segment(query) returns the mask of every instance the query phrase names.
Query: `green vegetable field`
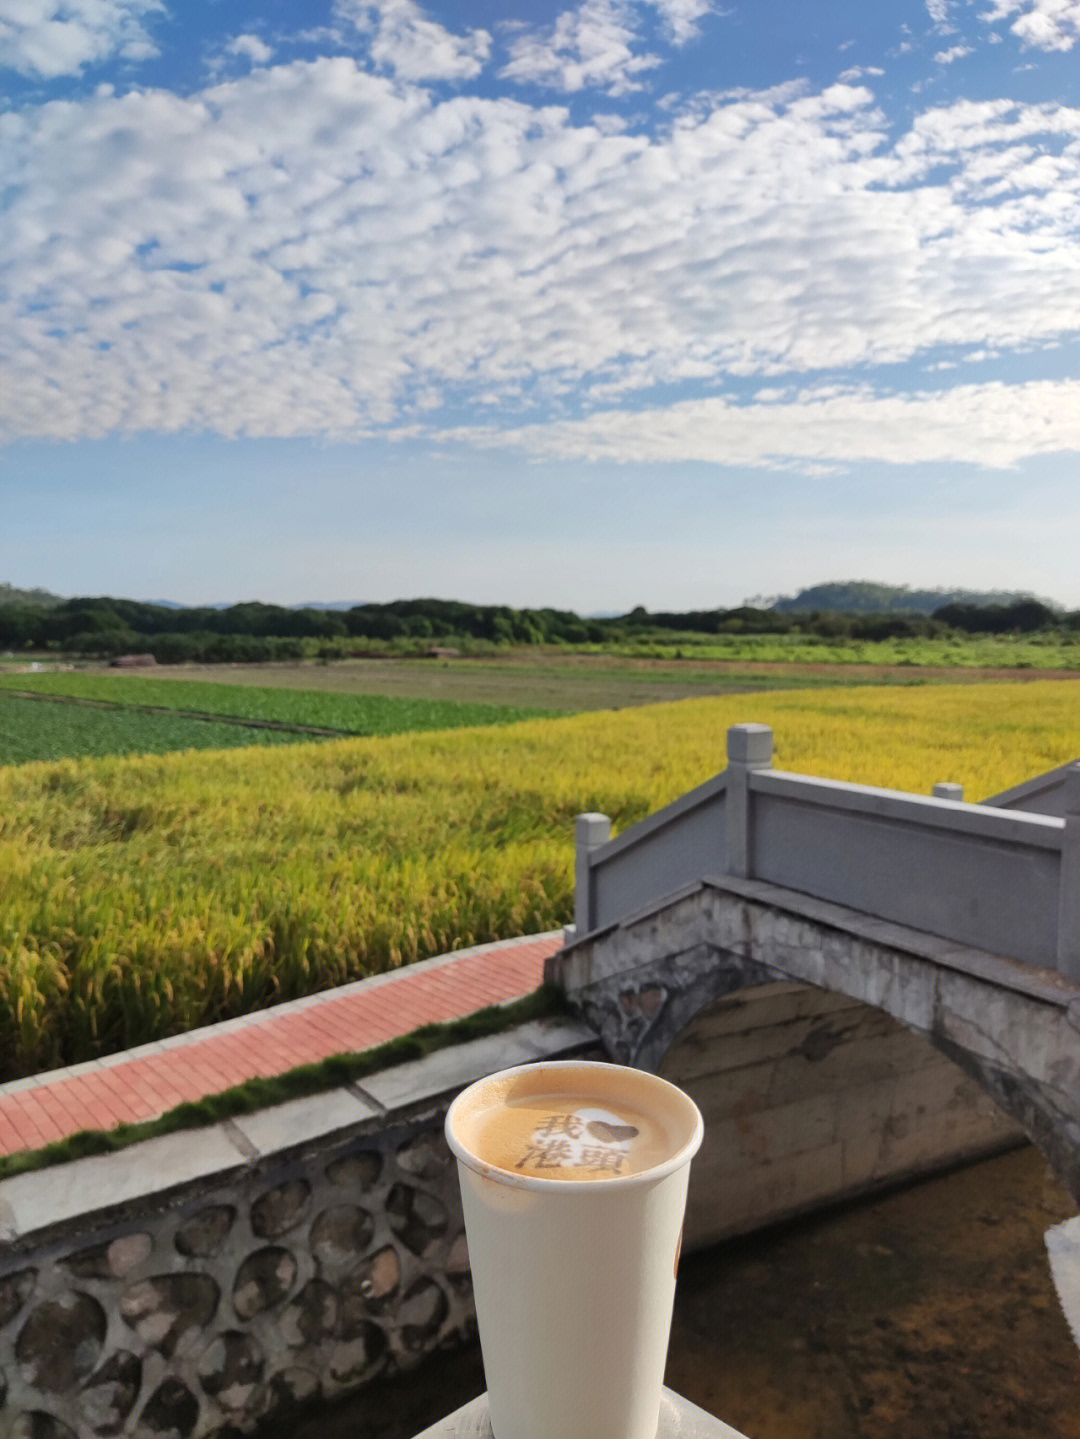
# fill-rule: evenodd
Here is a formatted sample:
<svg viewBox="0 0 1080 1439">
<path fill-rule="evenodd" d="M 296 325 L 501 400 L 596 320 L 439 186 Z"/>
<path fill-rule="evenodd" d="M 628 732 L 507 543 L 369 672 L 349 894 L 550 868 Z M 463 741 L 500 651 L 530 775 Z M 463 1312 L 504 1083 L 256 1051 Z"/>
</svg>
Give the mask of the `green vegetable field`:
<svg viewBox="0 0 1080 1439">
<path fill-rule="evenodd" d="M 27 699 L 0 692 L 0 765 L 13 765 L 37 760 L 166 753 L 174 751 L 228 748 L 253 745 L 280 745 L 314 737 L 287 730 L 255 729 L 239 725 L 188 718 L 180 715 L 150 715 L 124 709 L 101 710 L 68 704 Z"/>
<path fill-rule="evenodd" d="M 34 760 L 147 753 L 287 743 L 313 738 L 319 730 L 335 735 L 373 736 L 511 722 L 544 715 L 547 711 L 519 706 L 467 703 L 435 699 L 397 698 L 290 689 L 78 673 L 28 674 L 0 673 L 0 765 Z M 163 714 L 147 713 L 147 709 L 169 711 Z"/>
</svg>

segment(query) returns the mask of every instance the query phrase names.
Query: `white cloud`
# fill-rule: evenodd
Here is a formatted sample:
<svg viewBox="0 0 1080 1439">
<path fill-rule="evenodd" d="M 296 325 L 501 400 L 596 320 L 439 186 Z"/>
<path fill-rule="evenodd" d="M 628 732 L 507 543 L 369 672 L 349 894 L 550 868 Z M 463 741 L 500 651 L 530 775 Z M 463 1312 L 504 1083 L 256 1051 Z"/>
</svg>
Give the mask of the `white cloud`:
<svg viewBox="0 0 1080 1439">
<path fill-rule="evenodd" d="M 990 23 L 1016 16 L 1010 28 L 1025 47 L 1049 51 L 1069 51 L 1080 37 L 1080 0 L 995 0 L 992 8 L 981 17 Z"/>
<path fill-rule="evenodd" d="M 1080 334 L 1080 112 L 1061 107 L 959 103 L 928 111 L 892 140 L 868 90 L 845 85 L 702 100 L 654 138 L 574 123 L 565 109 L 459 95 L 439 103 L 426 91 L 339 58 L 265 68 L 185 98 L 154 90 L 92 97 L 0 115 L 11 202 L 1 222 L 0 422 L 6 435 L 74 437 L 118 431 L 206 429 L 222 433 L 351 435 L 420 418 L 432 427 L 437 396 L 450 408 L 474 393 L 517 415 L 606 403 L 670 383 L 716 391 L 733 375 L 788 376 L 931 357 L 939 345 L 1012 351 Z"/>
<path fill-rule="evenodd" d="M 684 402 L 645 411 L 611 411 L 580 420 L 510 428 L 476 427 L 444 432 L 438 438 L 489 448 L 519 449 L 534 458 L 645 463 L 694 462 L 779 469 L 881 462 L 893 464 L 963 463 L 1006 470 L 1030 457 L 1080 449 L 1080 381 L 960 386 L 943 392 L 906 395 L 880 395 L 865 389 L 847 391 L 811 390 L 790 399 L 768 399 L 741 405 L 719 398 Z"/>
<path fill-rule="evenodd" d="M 673 43 L 681 46 L 696 38 L 700 29 L 700 21 L 713 9 L 711 0 L 654 0 L 655 6 Z"/>
<path fill-rule="evenodd" d="M 870 66 L 850 67 L 837 77 L 841 84 L 854 84 L 864 79 L 881 77 L 886 73 L 882 68 Z"/>
<path fill-rule="evenodd" d="M 150 17 L 166 10 L 162 0 L 0 0 L 0 68 L 9 68 L 27 76 L 49 79 L 78 74 L 87 67 L 117 56 L 130 61 L 144 60 L 158 53 L 144 22 Z"/>
<path fill-rule="evenodd" d="M 943 65 L 952 64 L 957 60 L 965 57 L 973 52 L 972 47 L 964 44 L 958 44 L 943 51 L 937 52 L 934 56 L 935 62 Z"/>
<path fill-rule="evenodd" d="M 273 49 L 269 46 L 259 37 L 253 34 L 242 34 L 235 37 L 226 48 L 227 53 L 243 56 L 258 65 L 266 64 L 273 56 Z"/>
<path fill-rule="evenodd" d="M 585 0 L 577 9 L 563 11 L 548 29 L 532 28 L 523 30 L 510 41 L 510 59 L 501 72 L 504 78 L 546 86 L 570 94 L 592 87 L 618 97 L 640 87 L 639 76 L 659 64 L 657 56 L 634 54 L 633 45 L 637 32 L 637 17 L 629 0 Z M 677 21 L 685 28 L 692 7 L 668 6 L 668 17 L 673 26 Z"/>
<path fill-rule="evenodd" d="M 455 35 L 429 18 L 414 0 L 336 0 L 335 13 L 370 37 L 370 54 L 375 65 L 407 81 L 441 80 L 460 81 L 475 78 L 490 54 L 491 38 L 487 31 L 477 29 L 464 36 Z"/>
</svg>

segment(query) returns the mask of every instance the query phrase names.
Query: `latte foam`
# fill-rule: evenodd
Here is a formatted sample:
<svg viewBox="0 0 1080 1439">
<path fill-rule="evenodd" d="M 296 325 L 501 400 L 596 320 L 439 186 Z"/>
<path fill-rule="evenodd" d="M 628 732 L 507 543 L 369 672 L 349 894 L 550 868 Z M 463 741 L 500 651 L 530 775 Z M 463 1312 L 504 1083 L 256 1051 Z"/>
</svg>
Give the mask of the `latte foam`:
<svg viewBox="0 0 1080 1439">
<path fill-rule="evenodd" d="M 687 1142 L 676 1106 L 658 1102 L 654 1087 L 649 1106 L 642 1104 L 646 1088 L 623 1069 L 613 1081 L 611 1067 L 584 1064 L 528 1068 L 474 1087 L 460 1113 L 455 1113 L 453 1125 L 457 1138 L 480 1163 L 512 1174 L 570 1182 L 594 1182 L 643 1173 L 669 1160 Z"/>
</svg>

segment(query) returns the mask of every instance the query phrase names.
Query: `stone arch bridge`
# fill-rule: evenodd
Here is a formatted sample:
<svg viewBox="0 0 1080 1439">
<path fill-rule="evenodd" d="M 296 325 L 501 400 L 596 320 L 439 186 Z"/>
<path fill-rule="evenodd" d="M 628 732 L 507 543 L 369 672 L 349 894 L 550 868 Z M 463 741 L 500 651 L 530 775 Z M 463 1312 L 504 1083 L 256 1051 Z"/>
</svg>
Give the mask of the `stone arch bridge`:
<svg viewBox="0 0 1080 1439">
<path fill-rule="evenodd" d="M 582 815 L 577 821 L 576 914 L 564 949 L 549 962 L 548 974 L 598 1032 L 611 1057 L 655 1070 L 697 1017 L 735 993 L 770 985 L 808 985 L 873 1007 L 924 1038 L 976 1082 L 1039 1147 L 1070 1192 L 1080 1203 L 1080 764 L 1069 765 L 980 804 L 965 803 L 957 785 L 939 785 L 930 797 L 829 781 L 772 770 L 772 731 L 762 725 L 739 725 L 728 732 L 727 767 L 719 775 L 613 839 L 606 816 Z"/>
</svg>

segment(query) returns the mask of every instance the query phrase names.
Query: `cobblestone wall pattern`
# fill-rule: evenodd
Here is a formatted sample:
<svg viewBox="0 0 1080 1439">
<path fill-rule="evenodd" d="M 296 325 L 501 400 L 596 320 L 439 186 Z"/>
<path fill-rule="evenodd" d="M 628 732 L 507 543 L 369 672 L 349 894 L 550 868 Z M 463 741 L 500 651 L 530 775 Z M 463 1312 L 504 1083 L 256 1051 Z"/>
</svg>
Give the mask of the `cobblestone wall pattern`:
<svg viewBox="0 0 1080 1439">
<path fill-rule="evenodd" d="M 442 1137 L 443 1105 L 403 1122 L 377 1125 L 320 1155 L 304 1154 L 273 1166 L 257 1164 L 236 1183 L 202 1186 L 155 1206 L 138 1206 L 99 1231 L 32 1251 L 32 1262 L 0 1257 L 0 1434 L 6 1439 L 89 1439 L 93 1436 L 192 1439 L 230 1428 L 246 1433 L 266 1416 L 317 1394 L 330 1398 L 391 1369 L 408 1367 L 432 1347 L 473 1333 L 474 1318 L 456 1172 Z"/>
</svg>

